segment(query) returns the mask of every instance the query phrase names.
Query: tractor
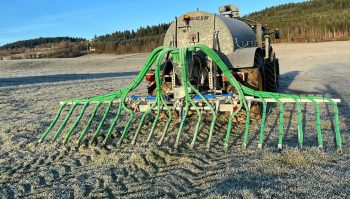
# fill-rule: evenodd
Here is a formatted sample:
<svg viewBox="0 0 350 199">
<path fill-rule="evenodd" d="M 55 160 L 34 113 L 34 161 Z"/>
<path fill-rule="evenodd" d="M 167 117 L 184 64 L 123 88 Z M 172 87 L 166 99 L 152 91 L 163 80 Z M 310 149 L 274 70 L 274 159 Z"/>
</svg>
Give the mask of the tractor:
<svg viewBox="0 0 350 199">
<path fill-rule="evenodd" d="M 147 138 L 147 142 L 158 137 L 160 146 L 165 138 L 173 135 L 169 131 L 171 124 L 173 129 L 178 128 L 175 138 L 174 147 L 178 146 L 184 130 L 188 116 L 193 112 L 197 121 L 194 130 L 191 145 L 193 149 L 200 132 L 200 127 L 207 124 L 202 123 L 203 115 L 211 116 L 210 129 L 207 138 L 207 147 L 209 151 L 216 124 L 218 120 L 218 115 L 225 116 L 228 126 L 220 124 L 227 132 L 223 135 L 224 143 L 224 151 L 228 150 L 232 125 L 236 125 L 232 120 L 240 112 L 244 112 L 245 122 L 245 127 L 243 139 L 243 147 L 247 146 L 250 123 L 255 111 L 261 113 L 259 140 L 258 147 L 263 146 L 268 103 L 274 103 L 279 110 L 278 137 L 278 148 L 282 149 L 284 125 L 284 107 L 286 103 L 295 103 L 297 112 L 298 145 L 302 146 L 304 141 L 302 103 L 311 103 L 315 108 L 315 117 L 318 145 L 323 148 L 323 139 L 320 118 L 320 103 L 327 103 L 332 105 L 334 112 L 334 120 L 335 134 L 337 149 L 341 149 L 341 139 L 337 104 L 341 100 L 320 96 L 312 96 L 277 93 L 280 79 L 279 61 L 271 44 L 271 38 L 280 39 L 279 30 L 270 31 L 267 26 L 249 19 L 241 18 L 237 7 L 230 5 L 226 5 L 219 8 L 220 14 L 213 14 L 202 11 L 194 11 L 175 18 L 165 35 L 164 45 L 155 49 L 151 52 L 136 78 L 128 85 L 113 92 L 85 99 L 71 99 L 60 102 L 60 107 L 57 114 L 48 128 L 40 138 L 41 143 L 55 128 L 56 124 L 62 117 L 66 113 L 61 124 L 51 140 L 56 142 L 65 128 L 72 115 L 78 115 L 71 126 L 65 134 L 64 143 L 68 142 L 72 135 L 78 136 L 78 146 L 90 135 L 90 144 L 95 143 L 98 137 L 103 137 L 102 146 L 106 145 L 116 130 L 118 145 L 128 141 L 135 144 L 145 122 L 150 125 L 146 130 L 150 129 Z M 148 96 L 132 95 L 133 91 L 146 79 Z M 82 118 L 90 113 L 87 122 L 83 127 L 77 128 Z M 103 133 L 104 125 L 109 125 L 108 131 Z M 103 109 L 103 117 L 95 117 Z M 165 115 L 167 120 L 161 120 L 161 114 Z M 161 131 L 156 131 L 157 126 L 161 127 Z M 153 121 L 145 120 L 151 116 Z M 117 110 L 111 111 L 115 105 Z M 117 125 L 124 130 L 119 131 Z M 80 133 L 74 133 L 78 128 Z M 158 136 L 153 135 L 158 132 Z"/>
</svg>

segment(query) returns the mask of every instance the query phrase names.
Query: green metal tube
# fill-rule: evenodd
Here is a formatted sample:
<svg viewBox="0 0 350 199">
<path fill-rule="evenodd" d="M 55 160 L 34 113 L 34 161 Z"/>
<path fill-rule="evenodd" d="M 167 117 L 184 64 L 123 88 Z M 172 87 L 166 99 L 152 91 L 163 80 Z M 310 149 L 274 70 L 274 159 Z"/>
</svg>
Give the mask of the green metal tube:
<svg viewBox="0 0 350 199">
<path fill-rule="evenodd" d="M 323 141 L 321 129 L 320 114 L 320 107 L 319 105 L 314 99 L 310 98 L 310 99 L 312 103 L 315 107 L 316 117 L 316 125 L 318 140 L 319 147 L 322 148 L 323 146 Z"/>
<path fill-rule="evenodd" d="M 187 85 L 202 99 L 210 110 L 213 116 L 212 119 L 210 130 L 207 143 L 207 150 L 210 150 L 210 145 L 212 138 L 213 133 L 217 117 L 216 113 L 212 106 L 198 90 L 187 80 L 188 77 L 187 73 L 187 69 L 185 64 L 182 65 L 183 76 L 184 76 L 187 78 L 183 78 L 186 80 L 186 85 Z M 184 63 L 186 59 L 187 60 L 186 56 L 187 54 L 186 50 L 180 50 L 180 58 Z M 184 88 L 187 89 L 187 87 Z"/>
<path fill-rule="evenodd" d="M 258 97 L 260 97 L 261 100 L 263 96 L 264 97 L 265 97 L 274 99 L 277 103 L 279 107 L 280 111 L 279 116 L 279 131 L 278 148 L 280 149 L 282 148 L 283 134 L 283 120 L 284 108 L 283 103 L 278 99 L 280 98 L 275 96 L 274 93 L 257 91 L 254 90 L 244 86 L 242 86 L 242 87 L 247 94 L 252 95 Z M 259 145 L 260 143 L 262 144 L 262 139 L 260 137 L 261 141 L 261 142 L 259 141 Z M 264 127 L 265 123 L 265 119 L 264 118 L 264 123 L 262 124 Z M 260 147 L 260 145 L 258 146 Z M 261 144 L 261 148 L 262 146 Z M 266 113 L 266 110 L 265 111 Z"/>
<path fill-rule="evenodd" d="M 339 123 L 339 113 L 337 105 L 333 100 L 329 98 L 325 98 L 325 100 L 329 101 L 332 104 L 334 112 L 334 123 L 336 135 L 336 142 L 337 148 L 340 152 L 341 150 L 342 144 L 340 132 Z"/>
<path fill-rule="evenodd" d="M 185 103 L 185 111 L 181 119 L 180 125 L 179 128 L 176 139 L 174 146 L 174 148 L 178 148 L 177 147 L 179 143 L 180 137 L 182 136 L 183 132 L 183 127 L 187 117 L 189 109 L 189 104 L 186 100 Z"/>
<path fill-rule="evenodd" d="M 136 78 L 137 82 L 137 84 L 133 85 L 137 87 L 144 77 L 156 59 L 160 51 L 167 47 L 162 46 L 153 50 L 148 57 L 145 63 L 145 64 L 140 72 L 137 76 Z M 85 102 L 90 100 L 93 101 L 105 101 L 113 97 L 119 97 L 128 89 L 128 85 L 127 87 L 123 88 L 118 91 L 110 93 L 104 95 L 100 95 L 95 97 L 82 99 L 74 99 L 65 101 L 63 102 L 70 103 Z M 134 89 L 135 87 L 131 88 Z"/>
<path fill-rule="evenodd" d="M 198 118 L 197 120 L 193 138 L 191 145 L 191 148 L 193 148 L 197 137 L 200 125 L 201 119 L 201 113 L 199 109 L 196 105 L 189 93 L 188 91 L 188 87 L 190 83 L 188 80 L 188 73 L 187 68 L 186 61 L 188 58 L 186 57 L 187 53 L 187 49 L 182 49 L 184 50 L 180 50 L 180 59 L 182 71 L 182 80 L 185 93 L 185 100 L 186 106 L 185 115 L 182 119 L 180 125 L 180 129 L 176 140 L 175 147 L 178 145 L 178 142 L 182 134 L 182 130 L 185 120 L 187 116 L 190 105 L 194 107 L 197 113 Z"/>
<path fill-rule="evenodd" d="M 52 140 L 53 142 L 56 141 L 64 128 L 66 124 L 70 118 L 74 110 L 78 104 L 76 102 L 71 108 L 68 114 L 61 125 L 58 130 L 54 136 Z"/>
<path fill-rule="evenodd" d="M 125 137 L 127 132 L 128 132 L 129 129 L 132 121 L 134 117 L 134 115 L 135 115 L 133 111 L 126 107 L 125 106 L 125 110 L 130 114 L 130 117 L 125 127 L 119 140 L 118 145 L 122 145 L 121 144 Z"/>
<path fill-rule="evenodd" d="M 283 120 L 284 108 L 283 103 L 279 100 L 277 99 L 279 98 L 275 98 L 275 99 L 278 103 L 280 109 L 279 120 L 279 133 L 278 148 L 281 149 L 282 149 L 283 132 L 283 127 L 284 125 L 283 126 L 284 121 L 283 123 L 284 118 Z"/>
<path fill-rule="evenodd" d="M 156 75 L 156 79 L 158 79 L 158 83 L 160 79 L 160 77 L 159 72 L 161 63 L 166 53 L 172 50 L 172 48 L 163 48 L 159 53 L 156 59 L 158 62 L 156 69 L 156 73 L 159 75 Z M 122 142 L 127 131 L 129 127 L 134 116 L 134 114 L 131 110 L 126 107 L 124 103 L 123 102 L 123 106 L 128 113 L 129 111 L 130 117 L 130 118 L 122 134 L 121 138 L 119 142 Z M 160 98 L 157 98 L 158 110 L 157 116 L 152 126 L 151 132 L 149 135 L 147 142 L 150 140 L 154 130 L 159 117 L 160 111 Z M 159 83 L 157 85 L 157 95 L 159 95 L 162 99 L 161 88 L 161 84 Z M 131 90 L 127 91 L 130 92 L 130 91 Z"/>
<path fill-rule="evenodd" d="M 154 109 L 157 104 L 156 102 L 152 104 L 143 115 L 141 118 L 139 125 L 136 131 L 131 144 L 134 145 L 135 145 L 138 135 L 141 129 L 145 119 L 148 114 Z"/>
<path fill-rule="evenodd" d="M 243 107 L 247 113 L 243 143 L 246 148 L 248 139 L 250 120 L 250 109 L 247 104 L 246 95 L 257 97 L 261 100 L 263 107 L 263 113 L 260 127 L 259 146 L 261 148 L 264 137 L 264 131 L 266 120 L 266 114 L 267 104 L 264 98 L 271 98 L 275 100 L 280 108 L 279 115 L 279 134 L 278 147 L 282 148 L 283 130 L 283 122 L 284 106 L 280 99 L 291 99 L 297 104 L 298 142 L 302 147 L 304 136 L 302 118 L 302 103 L 301 99 L 306 99 L 312 102 L 315 107 L 316 115 L 316 126 L 319 146 L 323 145 L 320 116 L 320 108 L 316 100 L 322 99 L 332 104 L 333 110 L 335 115 L 334 120 L 336 143 L 338 149 L 340 150 L 342 145 L 339 123 L 339 113 L 337 105 L 332 99 L 318 96 L 302 96 L 287 94 L 274 93 L 262 91 L 256 91 L 246 87 L 236 80 L 220 57 L 215 51 L 208 47 L 203 45 L 195 45 L 190 48 L 183 48 L 179 49 L 164 47 L 160 47 L 154 50 L 147 59 L 146 63 L 134 81 L 118 91 L 90 98 L 82 99 L 74 99 L 65 101 L 60 107 L 53 121 L 39 140 L 40 143 L 49 135 L 57 122 L 64 108 L 68 104 L 73 104 L 67 115 L 52 140 L 56 141 L 61 134 L 77 105 L 83 104 L 83 108 L 75 121 L 68 131 L 65 136 L 64 142 L 67 142 L 83 116 L 90 102 L 98 103 L 90 117 L 87 125 L 81 133 L 78 142 L 79 146 L 88 131 L 100 105 L 106 101 L 110 101 L 101 120 L 94 134 L 90 143 L 92 143 L 97 136 L 103 125 L 115 99 L 120 98 L 117 113 L 110 127 L 102 144 L 105 145 L 116 125 L 122 111 L 125 110 L 130 116 L 121 134 L 118 144 L 121 144 L 127 133 L 134 118 L 135 114 L 126 104 L 126 98 L 130 92 L 138 86 L 142 81 L 144 77 L 156 61 L 156 66 L 155 71 L 156 75 L 157 97 L 155 103 L 144 113 L 132 142 L 134 145 L 147 115 L 157 106 L 157 114 L 152 124 L 151 131 L 146 141 L 150 141 L 159 119 L 161 111 L 166 110 L 169 114 L 162 136 L 158 143 L 160 145 L 165 137 L 168 129 L 173 118 L 172 112 L 164 98 L 161 87 L 162 82 L 160 72 L 164 57 L 167 53 L 174 52 L 178 52 L 181 66 L 182 82 L 185 92 L 184 102 L 185 106 L 184 114 L 181 120 L 175 143 L 176 148 L 183 133 L 183 129 L 187 118 L 190 107 L 194 107 L 197 113 L 198 117 L 195 130 L 191 144 L 192 149 L 194 145 L 199 131 L 200 124 L 202 117 L 202 113 L 192 98 L 188 90 L 190 88 L 195 94 L 199 96 L 209 109 L 213 116 L 207 143 L 208 150 L 209 149 L 213 134 L 217 117 L 217 114 L 212 104 L 192 85 L 188 79 L 187 63 L 194 50 L 199 49 L 212 60 L 227 78 L 229 83 L 233 86 L 238 96 L 238 108 L 230 112 L 230 116 L 225 137 L 224 150 L 227 151 L 228 147 L 228 143 L 232 127 L 232 119 Z"/>
<path fill-rule="evenodd" d="M 146 142 L 148 143 L 150 141 L 153 134 L 156 126 L 158 122 L 160 115 L 161 108 L 160 107 L 159 102 L 156 103 L 158 104 L 157 108 L 157 113 L 155 118 L 152 124 L 152 126 Z M 158 99 L 156 100 L 158 101 Z"/>
<path fill-rule="evenodd" d="M 180 138 L 182 135 L 183 131 L 183 127 L 188 114 L 189 108 L 190 106 L 188 97 L 186 94 L 189 91 L 185 92 L 185 108 L 184 114 L 183 114 L 181 119 L 179 128 L 174 146 L 176 148 L 177 148 Z M 181 67 L 182 79 L 183 86 L 185 90 L 187 89 L 188 91 L 187 82 L 187 78 L 188 80 L 187 73 L 187 66 L 185 62 L 186 58 L 185 60 L 184 53 L 185 49 L 181 48 L 179 51 L 180 57 L 179 55 Z"/>
<path fill-rule="evenodd" d="M 150 141 L 153 134 L 156 126 L 158 122 L 160 116 L 161 108 L 161 103 L 165 106 L 169 113 L 170 112 L 171 112 L 169 108 L 164 101 L 161 85 L 162 84 L 161 80 L 160 71 L 161 65 L 163 64 L 163 60 L 166 54 L 174 50 L 171 48 L 164 48 L 159 54 L 157 58 L 155 72 L 156 88 L 157 96 L 156 100 L 157 106 L 157 114 L 153 122 L 149 135 L 147 139 L 147 143 Z M 166 128 L 163 133 L 165 137 L 165 135 L 167 128 Z"/>
<path fill-rule="evenodd" d="M 249 130 L 250 120 L 250 109 L 249 106 L 246 110 L 246 122 L 245 127 L 244 138 L 243 145 L 245 149 L 247 147 L 248 137 Z"/>
<path fill-rule="evenodd" d="M 158 145 L 161 145 L 166 135 L 168 129 L 173 118 L 173 115 L 171 110 L 165 101 L 163 96 L 161 94 L 161 89 L 158 89 L 157 87 L 157 96 L 159 96 L 160 97 L 156 97 L 160 99 L 163 105 L 168 112 L 168 119 L 164 129 L 161 137 L 158 143 Z M 157 67 L 159 70 L 156 70 L 156 81 L 158 81 L 157 85 L 161 85 L 160 77 L 160 64 L 162 64 L 158 62 Z M 170 53 L 175 50 L 172 48 L 171 48 L 166 52 L 168 53 Z M 159 58 L 158 61 L 161 61 Z"/>
<path fill-rule="evenodd" d="M 112 98 L 109 103 L 101 120 L 96 130 L 93 135 L 92 139 L 90 141 L 90 145 L 92 144 L 97 137 L 106 119 L 112 105 L 115 98 Z"/>
<path fill-rule="evenodd" d="M 228 121 L 227 130 L 225 138 L 224 148 L 225 154 L 228 150 L 228 143 L 232 127 L 232 121 L 234 116 L 234 112 L 233 109 L 230 113 L 229 119 Z"/>
<path fill-rule="evenodd" d="M 262 96 L 263 95 L 259 94 L 259 98 L 261 99 L 263 106 L 263 111 L 260 127 L 260 132 L 259 141 L 258 148 L 262 148 L 264 136 L 264 132 L 266 120 L 267 103 L 266 102 Z"/>
<path fill-rule="evenodd" d="M 96 114 L 98 110 L 98 109 L 102 103 L 103 102 L 98 102 L 100 103 L 96 103 L 98 104 L 96 105 L 94 110 L 90 117 L 88 122 L 84 129 L 81 133 L 79 138 L 78 141 L 77 145 L 80 146 L 81 143 L 83 139 L 86 135 L 89 129 Z"/>
<path fill-rule="evenodd" d="M 72 133 L 78 124 L 82 117 L 86 109 L 89 105 L 89 102 L 86 102 L 81 111 L 81 112 L 76 120 L 72 126 L 66 134 L 64 141 L 64 144 L 66 144 L 70 137 Z"/>
<path fill-rule="evenodd" d="M 105 145 L 113 130 L 120 115 L 122 107 L 123 108 L 125 108 L 125 104 L 124 104 L 126 96 L 130 91 L 138 86 L 150 68 L 157 57 L 159 53 L 165 47 L 161 47 L 156 49 L 155 49 L 148 58 L 145 65 L 143 69 L 139 74 L 135 80 L 125 88 L 126 89 L 122 91 L 122 96 L 120 102 L 121 105 L 118 107 L 118 111 L 116 116 L 113 121 L 105 138 L 102 144 L 103 145 Z M 105 118 L 109 112 L 110 106 L 109 106 L 106 111 L 106 113 L 103 118 L 100 124 L 102 124 L 98 127 L 101 127 L 103 123 Z M 100 128 L 98 128 L 98 131 L 96 131 L 93 139 L 96 137 Z M 131 122 L 132 121 L 127 122 L 130 124 Z M 128 129 L 127 127 L 126 130 Z"/>
<path fill-rule="evenodd" d="M 102 144 L 102 146 L 106 146 L 105 145 L 107 142 L 110 136 L 113 131 L 119 117 L 121 113 L 121 111 L 123 107 L 123 102 L 121 101 L 118 108 L 117 113 L 111 124 L 109 129 L 106 135 Z M 123 98 L 122 99 L 123 101 Z"/>
<path fill-rule="evenodd" d="M 247 112 L 246 125 L 245 133 L 245 137 L 247 137 L 250 119 L 250 111 L 248 106 L 247 105 L 242 88 L 240 84 L 233 76 L 225 64 L 222 60 L 213 50 L 208 47 L 204 45 L 195 45 L 194 48 L 198 48 L 204 52 L 207 55 L 215 62 L 222 72 L 228 79 L 229 83 L 237 90 L 239 96 L 239 100 L 240 102 L 238 108 L 234 113 L 232 117 L 241 110 L 243 105 Z M 211 129 L 213 129 L 215 124 L 213 125 L 212 125 Z M 246 145 L 246 141 L 244 145 L 245 147 Z"/>
<path fill-rule="evenodd" d="M 197 115 L 198 118 L 197 121 L 194 134 L 191 144 L 191 149 L 193 149 L 198 135 L 199 131 L 200 124 L 202 116 L 202 112 L 194 105 L 191 105 L 196 107 Z"/>
<path fill-rule="evenodd" d="M 40 143 L 43 142 L 48 135 L 52 130 L 56 123 L 62 112 L 62 111 L 67 104 L 68 103 L 62 103 L 64 104 L 60 105 L 60 107 L 54 119 L 48 128 L 45 132 L 40 138 L 39 141 Z"/>
</svg>

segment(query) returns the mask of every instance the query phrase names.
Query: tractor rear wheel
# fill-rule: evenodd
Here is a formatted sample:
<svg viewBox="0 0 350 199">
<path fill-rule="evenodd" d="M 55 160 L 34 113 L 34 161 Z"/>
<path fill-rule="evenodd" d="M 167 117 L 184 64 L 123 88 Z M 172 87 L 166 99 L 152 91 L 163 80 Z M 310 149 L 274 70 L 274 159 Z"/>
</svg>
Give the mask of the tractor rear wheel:
<svg viewBox="0 0 350 199">
<path fill-rule="evenodd" d="M 277 90 L 279 88 L 280 84 L 280 75 L 279 64 L 279 60 L 275 58 L 274 61 L 276 72 L 276 82 Z"/>
<path fill-rule="evenodd" d="M 248 87 L 255 90 L 260 91 L 264 91 L 265 89 L 265 85 L 263 67 L 264 69 L 264 63 L 263 59 L 261 55 L 257 53 L 255 56 L 254 61 L 254 66 L 253 68 L 243 69 L 239 70 L 242 72 L 247 73 L 247 80 L 243 84 Z M 261 119 L 260 103 L 252 103 L 251 110 L 250 108 L 251 115 L 251 119 L 256 121 Z"/>
<path fill-rule="evenodd" d="M 260 54 L 256 54 L 255 56 L 254 63 L 254 67 L 252 68 L 244 69 L 240 69 L 240 72 L 246 73 L 247 75 L 247 80 L 242 84 L 252 89 L 259 91 L 263 91 L 265 88 L 264 74 L 262 70 L 262 69 L 264 66 L 264 64 L 262 56 Z"/>
<path fill-rule="evenodd" d="M 276 59 L 274 53 L 272 57 L 273 58 L 266 60 L 265 65 L 265 70 L 266 88 L 265 86 L 266 91 L 273 92 L 277 92 L 279 81 L 279 69 L 278 60 Z"/>
</svg>

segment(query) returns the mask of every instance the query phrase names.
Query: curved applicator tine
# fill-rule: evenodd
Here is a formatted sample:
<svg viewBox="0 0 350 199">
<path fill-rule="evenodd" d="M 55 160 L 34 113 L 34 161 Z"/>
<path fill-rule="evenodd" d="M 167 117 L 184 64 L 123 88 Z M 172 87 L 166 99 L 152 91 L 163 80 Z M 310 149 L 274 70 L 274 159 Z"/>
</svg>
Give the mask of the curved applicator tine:
<svg viewBox="0 0 350 199">
<path fill-rule="evenodd" d="M 160 110 L 161 112 L 159 105 L 160 107 L 159 103 L 157 103 L 158 105 L 157 114 L 152 124 L 152 126 L 146 142 L 148 143 L 150 141 L 153 134 L 156 126 L 158 122 L 160 115 Z"/>
<path fill-rule="evenodd" d="M 307 97 L 312 103 L 315 107 L 316 117 L 316 125 L 317 133 L 319 148 L 323 148 L 323 141 L 321 129 L 320 116 L 320 107 L 318 103 L 311 97 Z"/>
<path fill-rule="evenodd" d="M 140 132 L 143 125 L 144 121 L 146 117 L 155 107 L 157 103 L 156 102 L 152 104 L 142 116 L 138 127 L 136 131 L 131 144 L 134 145 L 135 145 L 139 132 Z"/>
<path fill-rule="evenodd" d="M 260 98 L 262 101 L 263 107 L 263 111 L 260 127 L 260 132 L 259 141 L 258 148 L 260 148 L 261 149 L 263 144 L 264 134 L 264 130 L 266 122 L 266 118 L 267 104 L 265 100 L 261 97 Z"/>
<path fill-rule="evenodd" d="M 200 125 L 202 116 L 202 113 L 198 108 L 191 99 L 191 103 L 193 103 L 193 106 L 196 107 L 197 115 L 198 117 L 196 125 L 194 134 L 191 144 L 191 149 L 193 149 L 198 135 Z"/>
<path fill-rule="evenodd" d="M 334 124 L 336 136 L 335 135 L 336 141 L 336 143 L 338 152 L 341 152 L 342 144 L 341 136 L 340 132 L 339 123 L 339 111 L 337 105 L 333 100 L 329 98 L 325 98 L 326 100 L 332 104 L 334 112 Z"/>
<path fill-rule="evenodd" d="M 123 108 L 130 114 L 130 117 L 124 129 L 120 138 L 118 142 L 118 146 L 119 144 L 120 146 L 123 141 L 130 127 L 131 123 L 134 118 L 134 114 L 135 115 L 133 111 L 126 107 Z"/>
<path fill-rule="evenodd" d="M 168 111 L 169 117 L 166 124 L 162 135 L 158 143 L 158 145 L 161 145 L 166 135 L 167 131 L 169 128 L 171 122 L 173 118 L 173 116 L 172 112 L 163 100 L 164 105 Z"/>
<path fill-rule="evenodd" d="M 302 114 L 302 109 L 301 102 L 297 99 L 296 98 L 297 104 L 297 112 L 298 128 L 298 134 L 299 146 L 302 147 L 303 143 L 303 131 Z"/>
<path fill-rule="evenodd" d="M 61 114 L 63 109 L 67 104 L 68 103 L 65 103 L 61 104 L 61 105 L 55 117 L 50 125 L 43 135 L 40 137 L 39 141 L 40 143 L 43 142 L 48 135 L 52 130 Z"/>
<path fill-rule="evenodd" d="M 232 127 L 232 122 L 234 115 L 234 111 L 232 110 L 229 117 L 228 123 L 227 130 L 225 138 L 224 148 L 225 154 L 228 150 L 228 143 Z"/>
<path fill-rule="evenodd" d="M 169 49 L 164 49 L 159 55 L 157 59 L 156 69 L 155 70 L 156 85 L 157 95 L 157 106 L 158 104 L 157 110 L 158 108 L 157 116 L 154 121 L 151 131 L 147 140 L 147 142 L 149 142 L 153 133 L 156 123 L 154 122 L 158 121 L 161 109 L 160 107 L 161 105 L 162 104 L 168 112 L 169 116 L 163 132 L 161 137 L 158 143 L 160 146 L 163 140 L 164 139 L 173 117 L 170 109 L 166 103 L 162 92 L 161 83 L 161 77 L 160 72 L 162 63 L 165 56 L 166 54 L 167 56 L 167 60 L 169 55 L 173 50 L 172 48 L 167 48 Z"/>
<path fill-rule="evenodd" d="M 54 136 L 52 140 L 52 142 L 55 142 L 58 138 L 66 125 L 66 124 L 70 118 L 73 112 L 78 104 L 79 103 L 74 103 L 70 110 L 68 114 L 61 125 L 58 130 Z"/>
<path fill-rule="evenodd" d="M 177 147 L 179 143 L 180 137 L 182 136 L 183 132 L 183 127 L 187 117 L 189 108 L 189 105 L 187 104 L 185 108 L 185 112 L 182 118 L 181 119 L 180 125 L 179 128 L 176 139 L 174 146 L 174 148 L 178 148 Z M 189 102 L 185 102 L 187 103 Z"/>
<path fill-rule="evenodd" d="M 244 136 L 243 147 L 245 148 L 247 147 L 248 137 L 249 132 L 250 118 L 250 110 L 249 106 L 246 110 L 246 120 L 245 129 Z"/>
<path fill-rule="evenodd" d="M 90 141 L 90 145 L 92 144 L 97 137 L 99 132 L 101 129 L 106 119 L 111 107 L 113 103 L 113 101 L 115 98 L 115 97 L 111 99 L 109 103 L 101 120 L 96 130 L 93 135 L 93 136 Z"/>
<path fill-rule="evenodd" d="M 69 139 L 72 133 L 78 124 L 82 117 L 85 112 L 85 111 L 89 104 L 89 102 L 86 102 L 81 111 L 81 112 L 76 120 L 72 126 L 66 134 L 64 142 L 64 144 L 67 143 L 67 142 Z"/>
<path fill-rule="evenodd" d="M 90 117 L 90 118 L 86 126 L 83 131 L 82 131 L 78 140 L 77 146 L 78 145 L 79 147 L 83 139 L 86 135 L 89 129 L 96 114 L 100 105 L 102 104 L 102 100 L 101 102 L 98 102 L 97 105 L 96 105 L 94 110 Z"/>
<path fill-rule="evenodd" d="M 104 140 L 101 145 L 104 146 L 105 146 L 110 136 L 113 131 L 118 119 L 119 119 L 121 112 L 124 102 L 125 99 L 123 97 L 123 100 L 122 98 L 118 108 L 117 113 L 113 121 L 112 120 L 112 124 L 111 124 L 109 129 L 104 139 Z"/>
</svg>

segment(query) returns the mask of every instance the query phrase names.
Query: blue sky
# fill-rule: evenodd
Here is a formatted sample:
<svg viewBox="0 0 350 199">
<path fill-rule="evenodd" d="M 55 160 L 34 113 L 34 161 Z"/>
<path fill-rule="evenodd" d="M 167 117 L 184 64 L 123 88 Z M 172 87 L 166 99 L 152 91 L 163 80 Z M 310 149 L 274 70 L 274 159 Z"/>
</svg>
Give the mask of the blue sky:
<svg viewBox="0 0 350 199">
<path fill-rule="evenodd" d="M 20 40 L 42 37 L 64 36 L 81 37 L 91 39 L 95 35 L 101 35 L 114 32 L 117 30 L 136 29 L 141 26 L 152 25 L 172 21 L 174 17 L 182 14 L 186 12 L 198 9 L 213 12 L 217 12 L 219 6 L 233 2 L 239 7 L 242 15 L 276 5 L 292 2 L 301 2 L 304 0 L 141 0 L 143 1 L 129 0 L 0 0 L 0 45 Z"/>
</svg>

